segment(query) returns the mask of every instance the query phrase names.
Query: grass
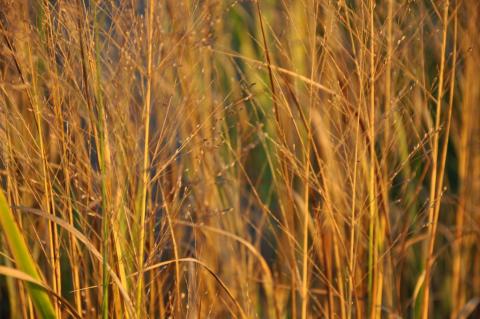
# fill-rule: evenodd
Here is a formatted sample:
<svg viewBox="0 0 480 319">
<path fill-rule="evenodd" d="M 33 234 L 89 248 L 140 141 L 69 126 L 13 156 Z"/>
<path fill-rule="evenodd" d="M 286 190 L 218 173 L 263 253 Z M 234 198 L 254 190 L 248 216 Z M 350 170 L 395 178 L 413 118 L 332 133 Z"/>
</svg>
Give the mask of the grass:
<svg viewBox="0 0 480 319">
<path fill-rule="evenodd" d="M 90 1 L 2 0 L 0 4 L 0 306 L 1 318 L 111 318 L 476 318 L 480 313 L 479 207 L 480 177 L 479 75 L 480 71 L 479 4 L 474 0 L 408 1 L 340 0 L 176 1 Z"/>
<path fill-rule="evenodd" d="M 25 279 L 20 276 L 20 279 L 26 281 L 25 285 L 34 304 L 38 314 L 43 318 L 55 318 L 55 313 L 53 304 L 49 297 L 49 295 L 43 286 L 43 280 L 36 267 L 37 267 L 35 262 L 31 255 L 21 231 L 15 222 L 14 216 L 9 207 L 7 201 L 3 192 L 0 192 L 0 223 L 6 237 L 10 251 L 19 270 L 23 272 Z M 12 275 L 8 272 L 3 273 L 7 275 Z M 12 273 L 13 269 L 7 269 Z"/>
</svg>

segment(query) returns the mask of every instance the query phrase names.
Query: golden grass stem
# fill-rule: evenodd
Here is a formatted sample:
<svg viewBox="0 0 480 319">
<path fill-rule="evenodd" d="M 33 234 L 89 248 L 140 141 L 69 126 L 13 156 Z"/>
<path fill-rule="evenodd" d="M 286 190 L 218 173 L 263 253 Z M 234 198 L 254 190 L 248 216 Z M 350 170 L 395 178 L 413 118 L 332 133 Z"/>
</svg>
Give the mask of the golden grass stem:
<svg viewBox="0 0 480 319">
<path fill-rule="evenodd" d="M 440 135 L 441 110 L 443 97 L 443 93 L 445 61 L 445 54 L 447 42 L 449 0 L 445 0 L 444 3 L 442 19 L 442 41 L 440 55 L 441 53 L 437 100 L 435 114 L 435 125 L 432 143 L 433 143 L 432 163 L 429 200 L 428 205 L 428 231 L 427 248 L 424 259 L 425 267 L 425 278 L 422 302 L 422 318 L 427 319 L 429 316 L 430 292 L 431 271 L 433 259 L 435 240 L 438 224 L 438 211 L 436 209 L 436 201 L 441 201 L 441 194 L 437 193 L 437 177 L 443 174 L 444 167 L 438 171 L 438 158 Z"/>
<path fill-rule="evenodd" d="M 153 62 L 153 36 L 154 0 L 150 0 L 148 4 L 148 14 L 146 18 L 147 32 L 147 83 L 143 116 L 144 120 L 144 145 L 143 162 L 141 186 L 140 211 L 139 212 L 139 224 L 140 232 L 138 246 L 138 264 L 139 272 L 136 297 L 136 315 L 138 318 L 142 317 L 144 280 L 143 277 L 145 240 L 145 224 L 147 209 L 147 196 L 149 181 L 149 172 L 150 168 L 149 159 L 149 145 L 150 123 L 151 95 L 153 70 L 152 66 Z"/>
</svg>

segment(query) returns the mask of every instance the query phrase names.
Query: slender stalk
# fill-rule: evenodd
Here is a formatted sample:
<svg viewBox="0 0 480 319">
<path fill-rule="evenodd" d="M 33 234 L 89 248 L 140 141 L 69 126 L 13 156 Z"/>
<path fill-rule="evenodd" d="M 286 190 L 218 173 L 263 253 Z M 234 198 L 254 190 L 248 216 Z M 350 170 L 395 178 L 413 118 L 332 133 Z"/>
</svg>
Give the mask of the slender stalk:
<svg viewBox="0 0 480 319">
<path fill-rule="evenodd" d="M 147 205 L 147 195 L 149 180 L 149 171 L 150 167 L 149 158 L 149 145 L 150 123 L 151 95 L 152 82 L 153 38 L 153 17 L 155 0 L 150 0 L 148 5 L 147 26 L 147 83 L 143 118 L 144 116 L 144 149 L 141 188 L 141 192 L 139 218 L 140 235 L 138 245 L 138 267 L 139 271 L 136 298 L 136 314 L 139 319 L 142 315 L 143 303 L 143 296 L 144 280 L 143 276 L 145 239 L 145 224 Z"/>
<path fill-rule="evenodd" d="M 309 101 L 309 106 L 307 116 L 307 139 L 305 143 L 305 154 L 304 163 L 306 184 L 304 190 L 304 199 L 303 242 L 302 283 L 302 318 L 305 319 L 308 315 L 307 306 L 308 308 L 308 258 L 309 244 L 308 237 L 310 213 L 309 214 L 310 190 L 309 183 L 311 162 L 310 164 L 312 134 L 311 129 L 312 124 L 311 115 L 314 102 L 314 90 L 313 86 L 310 86 Z M 310 51 L 311 60 L 310 80 L 314 80 L 315 71 L 317 66 L 316 59 L 317 54 L 315 32 L 317 24 L 318 4 L 315 0 L 313 5 L 315 9 L 313 16 L 313 24 L 310 37 L 310 44 L 311 49 Z"/>
<path fill-rule="evenodd" d="M 360 112 L 357 112 L 356 120 L 355 137 L 355 144 L 354 157 L 353 170 L 352 193 L 352 199 L 350 217 L 350 237 L 349 260 L 349 279 L 348 310 L 347 317 L 348 319 L 352 318 L 353 310 L 352 306 L 353 302 L 353 296 L 355 293 L 355 286 L 354 284 L 356 259 L 355 250 L 356 231 L 357 223 L 355 214 L 356 204 L 357 182 L 358 152 L 359 140 L 360 116 Z"/>
<path fill-rule="evenodd" d="M 433 138 L 432 168 L 431 172 L 429 202 L 428 217 L 428 228 L 427 249 L 424 260 L 425 264 L 425 277 L 422 304 L 422 318 L 427 319 L 429 316 L 429 306 L 430 290 L 431 272 L 436 234 L 438 225 L 438 213 L 437 213 L 435 201 L 440 201 L 440 194 L 437 193 L 437 178 L 442 172 L 438 171 L 438 159 L 440 134 L 441 110 L 443 95 L 445 60 L 445 54 L 447 42 L 448 20 L 449 0 L 445 0 L 444 5 L 442 22 L 443 26 L 442 33 L 441 58 L 440 65 L 436 111 L 435 124 Z"/>
<path fill-rule="evenodd" d="M 100 167 L 101 183 L 101 197 L 102 219 L 101 227 L 102 263 L 102 304 L 101 308 L 102 314 L 102 318 L 106 319 L 110 316 L 109 307 L 109 288 L 110 276 L 108 264 L 109 262 L 109 241 L 111 216 L 109 199 L 110 187 L 108 177 L 110 158 L 110 154 L 108 142 L 108 135 L 105 106 L 103 95 L 102 81 L 101 74 L 102 73 L 99 21 L 98 8 L 99 4 L 96 3 L 94 7 L 93 20 L 94 54 L 92 67 L 94 76 L 95 99 L 97 108 L 98 118 L 91 117 L 94 130 L 97 153 L 97 159 Z"/>
<path fill-rule="evenodd" d="M 376 141 L 375 136 L 375 31 L 374 24 L 375 0 L 370 0 L 369 15 L 369 55 L 370 59 L 369 63 L 370 67 L 369 74 L 370 93 L 369 104 L 369 153 L 370 157 L 369 170 L 369 181 L 368 185 L 369 197 L 369 259 L 369 280 L 370 302 L 370 318 L 374 319 L 380 306 L 378 303 L 378 294 L 381 294 L 378 279 L 381 275 L 378 270 L 377 259 L 378 255 L 377 242 L 378 238 L 377 221 L 376 188 L 376 173 L 375 166 L 376 158 L 375 145 Z"/>
<path fill-rule="evenodd" d="M 181 316 L 181 301 L 180 280 L 180 272 L 179 255 L 177 241 L 175 237 L 175 234 L 173 226 L 171 213 L 170 208 L 170 203 L 168 203 L 164 192 L 162 188 L 162 196 L 164 200 L 165 204 L 165 209 L 168 225 L 169 230 L 172 241 L 174 255 L 175 261 L 175 274 L 176 296 L 176 317 Z"/>
<path fill-rule="evenodd" d="M 384 124 L 383 155 L 382 160 L 383 166 L 381 192 L 385 200 L 383 205 L 385 212 L 381 216 L 381 220 L 380 224 L 381 228 L 381 237 L 380 249 L 383 255 L 384 247 L 383 249 L 385 234 L 385 224 L 388 224 L 388 219 L 390 215 L 389 188 L 390 190 L 389 171 L 389 155 L 391 143 L 392 103 L 392 67 L 393 45 L 393 0 L 388 0 L 387 9 L 387 49 L 385 77 L 385 95 Z M 393 307 L 393 289 L 387 289 L 386 293 L 387 301 L 386 300 L 387 306 Z M 393 274 L 394 270 L 392 264 L 389 259 L 388 266 L 391 266 L 387 270 L 389 274 Z M 383 285 L 381 282 L 379 285 L 381 291 Z M 389 284 L 393 284 L 393 282 L 387 279 Z M 383 304 L 382 300 L 379 300 L 379 304 Z M 382 264 L 382 277 L 384 272 Z M 380 297 L 378 298 L 382 299 L 380 291 Z"/>
<path fill-rule="evenodd" d="M 47 35 L 48 49 L 50 61 L 50 66 L 53 78 L 52 85 L 52 96 L 55 116 L 60 134 L 60 140 L 62 148 L 61 159 L 61 164 L 65 179 L 64 185 L 66 196 L 66 209 L 68 213 L 68 217 L 70 224 L 74 227 L 74 221 L 71 194 L 71 175 L 69 165 L 69 138 L 70 138 L 68 121 L 63 116 L 63 112 L 61 104 L 59 76 L 58 68 L 55 58 L 56 53 L 55 48 L 54 25 L 52 19 L 52 13 L 50 9 L 48 0 L 43 2 L 45 15 L 47 20 Z M 78 249 L 76 240 L 74 236 L 70 233 L 70 244 L 72 278 L 75 302 L 76 309 L 78 313 L 82 314 L 82 305 L 80 287 L 80 278 L 78 264 Z"/>
<path fill-rule="evenodd" d="M 28 56 L 32 74 L 32 91 L 31 100 L 34 108 L 35 122 L 37 130 L 37 141 L 38 141 L 41 164 L 42 178 L 42 183 L 44 195 L 43 205 L 48 213 L 54 215 L 55 211 L 48 166 L 48 161 L 45 146 L 42 114 L 42 110 L 38 95 L 38 85 L 37 80 L 36 67 L 33 62 L 33 59 L 30 47 L 28 47 Z M 49 252 L 49 261 L 52 268 L 52 282 L 53 290 L 56 294 L 61 295 L 61 275 L 59 249 L 58 231 L 54 222 L 48 221 L 48 228 Z M 60 310 L 57 303 L 54 304 L 56 316 L 60 316 Z"/>
</svg>

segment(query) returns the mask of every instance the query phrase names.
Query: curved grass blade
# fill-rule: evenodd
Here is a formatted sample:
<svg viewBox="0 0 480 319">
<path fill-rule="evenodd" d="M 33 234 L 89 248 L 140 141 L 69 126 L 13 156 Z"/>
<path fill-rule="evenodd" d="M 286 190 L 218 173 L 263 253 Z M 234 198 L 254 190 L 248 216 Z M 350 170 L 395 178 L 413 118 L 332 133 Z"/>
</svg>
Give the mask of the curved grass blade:
<svg viewBox="0 0 480 319">
<path fill-rule="evenodd" d="M 11 252 L 12 253 L 17 266 L 19 269 L 39 282 L 44 282 L 29 251 L 24 238 L 21 233 L 7 202 L 3 190 L 0 190 L 0 224 Z M 40 318 L 55 318 L 55 310 L 47 292 L 42 288 L 28 281 L 26 285 L 29 294 Z"/>
</svg>

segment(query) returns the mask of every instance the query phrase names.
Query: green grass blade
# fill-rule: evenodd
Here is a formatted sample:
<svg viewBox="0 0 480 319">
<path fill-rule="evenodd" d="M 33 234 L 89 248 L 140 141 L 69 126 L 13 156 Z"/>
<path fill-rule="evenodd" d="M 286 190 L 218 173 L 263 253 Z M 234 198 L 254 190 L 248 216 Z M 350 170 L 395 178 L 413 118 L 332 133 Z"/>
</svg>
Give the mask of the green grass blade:
<svg viewBox="0 0 480 319">
<path fill-rule="evenodd" d="M 29 251 L 24 238 L 21 233 L 19 228 L 15 221 L 2 189 L 0 191 L 0 223 L 7 242 L 15 260 L 16 264 L 19 269 L 38 281 L 43 282 L 43 281 L 36 267 L 36 265 Z M 53 305 L 47 293 L 43 288 L 31 283 L 25 283 L 33 303 L 38 313 L 39 317 L 44 318 L 55 318 L 55 313 Z"/>
</svg>

